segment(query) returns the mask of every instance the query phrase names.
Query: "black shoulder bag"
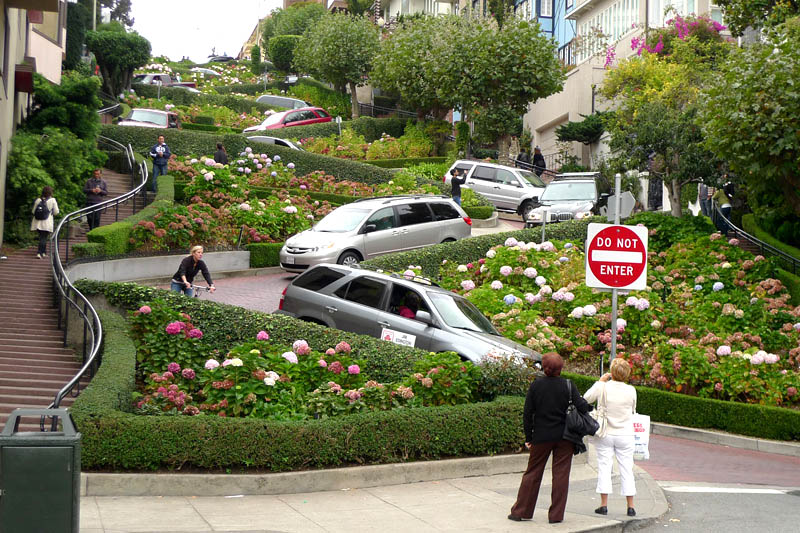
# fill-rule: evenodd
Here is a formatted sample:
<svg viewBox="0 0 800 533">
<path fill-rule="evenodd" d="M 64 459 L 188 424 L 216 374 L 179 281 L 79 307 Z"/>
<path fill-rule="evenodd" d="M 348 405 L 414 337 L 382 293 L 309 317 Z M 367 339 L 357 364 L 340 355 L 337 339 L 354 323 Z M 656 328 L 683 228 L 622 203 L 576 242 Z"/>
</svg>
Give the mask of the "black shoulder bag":
<svg viewBox="0 0 800 533">
<path fill-rule="evenodd" d="M 566 380 L 568 391 L 568 405 L 566 411 L 565 429 L 563 439 L 574 442 L 581 439 L 586 436 L 592 436 L 599 430 L 599 423 L 587 413 L 583 413 L 578 410 L 573 403 L 572 398 L 572 387 L 574 386 L 570 380 Z"/>
</svg>

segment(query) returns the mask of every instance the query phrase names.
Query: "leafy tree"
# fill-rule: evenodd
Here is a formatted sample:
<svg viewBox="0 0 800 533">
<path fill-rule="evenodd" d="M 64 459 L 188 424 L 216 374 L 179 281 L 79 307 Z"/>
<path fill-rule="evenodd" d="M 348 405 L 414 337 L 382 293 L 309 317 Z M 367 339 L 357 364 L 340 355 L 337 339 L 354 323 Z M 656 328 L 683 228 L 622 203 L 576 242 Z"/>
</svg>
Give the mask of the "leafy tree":
<svg viewBox="0 0 800 533">
<path fill-rule="evenodd" d="M 559 126 L 556 130 L 556 135 L 559 141 L 576 141 L 585 144 L 592 144 L 598 141 L 605 130 L 605 113 L 600 112 L 589 115 L 581 115 L 585 120 L 578 122 L 572 122 Z"/>
<path fill-rule="evenodd" d="M 70 3 L 67 6 L 67 26 L 66 49 L 64 64 L 64 68 L 68 70 L 75 69 L 81 61 L 82 49 L 85 39 L 86 30 L 90 23 L 91 16 L 82 4 Z"/>
<path fill-rule="evenodd" d="M 361 16 L 372 12 L 372 7 L 374 4 L 374 0 L 347 0 L 347 10 L 351 15 L 356 16 Z"/>
<path fill-rule="evenodd" d="M 261 58 L 261 50 L 258 45 L 254 45 L 251 50 L 251 69 L 253 73 L 257 75 L 261 74 L 262 69 Z"/>
<path fill-rule="evenodd" d="M 133 26 L 134 20 L 131 16 L 130 12 L 131 8 L 131 0 L 97 0 L 96 19 L 96 25 L 101 24 L 101 8 L 106 8 L 110 10 L 110 20 L 116 21 L 129 28 Z M 79 3 L 87 10 L 88 18 L 88 23 L 87 27 L 91 28 L 91 17 L 93 10 L 95 0 L 79 0 Z"/>
<path fill-rule="evenodd" d="M 728 24 L 733 35 L 742 35 L 747 27 L 759 28 L 779 25 L 789 19 L 800 14 L 800 2 L 796 0 L 715 0 L 716 5 L 720 6 L 723 10 L 725 22 Z"/>
<path fill-rule="evenodd" d="M 32 132 L 42 132 L 45 127 L 52 126 L 67 129 L 83 139 L 94 139 L 100 130 L 100 121 L 97 112 L 102 103 L 96 94 L 101 82 L 94 76 L 84 76 L 77 73 L 66 73 L 62 78 L 61 85 L 54 85 L 41 75 L 35 73 L 34 84 L 34 108 L 25 123 L 25 128 Z"/>
<path fill-rule="evenodd" d="M 702 119 L 709 148 L 727 159 L 732 169 L 746 181 L 751 197 L 751 206 L 770 231 L 780 238 L 800 244 L 800 224 L 796 223 L 800 215 L 800 138 L 797 133 L 800 122 L 800 87 L 796 84 L 800 76 L 800 49 L 796 46 L 800 35 L 800 17 L 789 21 L 770 34 L 767 43 L 758 43 L 735 51 L 721 69 L 720 76 L 706 89 Z"/>
<path fill-rule="evenodd" d="M 282 9 L 278 8 L 270 12 L 269 16 L 265 18 L 261 25 L 262 42 L 265 54 L 268 53 L 268 48 L 269 40 L 275 35 L 275 29 L 279 15 Z"/>
<path fill-rule="evenodd" d="M 303 35 L 307 29 L 311 27 L 320 19 L 328 13 L 327 9 L 324 5 L 313 2 L 301 2 L 290 5 L 287 9 L 279 9 L 273 10 L 268 18 L 263 24 L 262 34 L 265 50 L 270 51 L 269 42 L 273 37 L 283 35 Z M 269 59 L 273 59 L 271 55 Z"/>
<path fill-rule="evenodd" d="M 278 35 L 269 40 L 269 55 L 275 67 L 279 70 L 287 72 L 291 70 L 292 66 L 295 48 L 302 38 L 296 35 Z"/>
<path fill-rule="evenodd" d="M 353 117 L 359 117 L 359 111 L 356 87 L 363 84 L 372 67 L 372 62 L 379 49 L 379 30 L 369 19 L 345 14 L 328 14 L 306 32 L 295 50 L 294 63 L 298 71 L 306 71 L 339 87 L 350 86 Z"/>
<path fill-rule="evenodd" d="M 102 75 L 104 90 L 113 95 L 118 95 L 125 89 L 129 88 L 134 69 L 146 64 L 150 59 L 151 46 L 149 41 L 135 32 L 126 32 L 120 24 L 115 22 L 99 27 L 97 31 L 87 31 L 87 44 L 90 50 L 94 53 Z"/>
</svg>

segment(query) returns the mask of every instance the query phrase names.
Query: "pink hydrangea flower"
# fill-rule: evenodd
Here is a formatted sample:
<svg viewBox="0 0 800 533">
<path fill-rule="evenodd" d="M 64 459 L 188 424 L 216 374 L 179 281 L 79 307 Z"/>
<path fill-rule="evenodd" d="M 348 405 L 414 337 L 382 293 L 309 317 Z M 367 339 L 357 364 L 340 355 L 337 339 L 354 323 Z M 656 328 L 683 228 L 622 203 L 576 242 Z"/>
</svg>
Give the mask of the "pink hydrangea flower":
<svg viewBox="0 0 800 533">
<path fill-rule="evenodd" d="M 464 290 L 469 291 L 473 290 L 475 288 L 475 284 L 473 281 L 469 280 L 464 280 L 461 282 L 461 286 Z"/>
<path fill-rule="evenodd" d="M 324 359 L 320 359 L 319 361 L 318 359 L 318 366 L 323 368 L 327 368 L 328 364 L 327 363 Z"/>
<path fill-rule="evenodd" d="M 349 366 L 348 367 L 348 373 L 352 375 L 356 375 L 360 373 L 360 368 L 358 365 L 354 364 Z"/>
<path fill-rule="evenodd" d="M 512 273 L 513 269 L 509 266 L 505 265 L 500 268 L 500 273 L 504 276 L 508 276 Z"/>
<path fill-rule="evenodd" d="M 180 372 L 181 369 L 179 364 L 175 362 L 173 362 L 168 364 L 168 371 L 174 373 Z"/>
<path fill-rule="evenodd" d="M 332 348 L 328 348 L 325 353 L 326 355 L 330 356 L 335 355 L 336 351 Z"/>
<path fill-rule="evenodd" d="M 719 356 L 727 356 L 731 354 L 731 350 L 730 346 L 724 345 L 722 345 L 717 348 L 716 353 Z"/>
<path fill-rule="evenodd" d="M 230 359 L 225 359 L 222 363 L 222 367 L 226 367 L 231 365 L 232 364 L 232 360 Z"/>
<path fill-rule="evenodd" d="M 517 240 L 512 237 L 508 237 L 504 243 L 504 246 L 508 247 L 512 247 L 515 246 L 519 244 Z"/>
<path fill-rule="evenodd" d="M 186 379 L 193 380 L 196 376 L 196 374 L 194 370 L 190 368 L 184 368 L 181 373 L 182 376 Z"/>
<path fill-rule="evenodd" d="M 291 363 L 295 364 L 298 363 L 298 359 L 296 354 L 293 351 L 283 352 L 282 357 Z"/>
<path fill-rule="evenodd" d="M 627 322 L 626 320 L 622 318 L 618 318 L 617 321 L 617 331 L 620 332 L 624 331 L 627 326 Z"/>
<path fill-rule="evenodd" d="M 298 355 L 306 355 L 312 351 L 306 340 L 296 340 L 292 346 L 294 352 Z"/>
<path fill-rule="evenodd" d="M 167 334 L 174 335 L 175 335 L 181 332 L 181 326 L 180 322 L 173 322 L 169 324 L 168 324 L 165 329 Z"/>
<path fill-rule="evenodd" d="M 344 369 L 343 365 L 338 361 L 334 361 L 334 362 L 328 365 L 328 369 L 332 372 L 336 374 L 340 374 Z"/>
<path fill-rule="evenodd" d="M 202 331 L 196 328 L 192 328 L 188 333 L 189 338 L 195 338 L 199 339 L 203 337 L 203 335 Z"/>
<path fill-rule="evenodd" d="M 351 347 L 347 342 L 343 341 L 342 341 L 335 346 L 335 352 L 338 353 L 342 352 L 346 353 L 350 353 L 351 351 Z"/>
<path fill-rule="evenodd" d="M 723 387 L 722 383 L 718 382 L 714 384 L 714 387 L 715 391 L 720 392 L 722 391 Z"/>
<path fill-rule="evenodd" d="M 144 305 L 139 308 L 139 312 L 143 314 L 150 314 L 152 310 L 150 309 L 152 308 L 146 305 Z"/>
<path fill-rule="evenodd" d="M 263 330 L 258 332 L 257 336 L 257 340 L 262 341 L 270 340 L 269 339 L 269 335 L 265 330 L 264 332 Z"/>
<path fill-rule="evenodd" d="M 204 366 L 205 370 L 212 370 L 220 366 L 219 362 L 214 359 L 211 359 L 207 360 Z"/>
</svg>

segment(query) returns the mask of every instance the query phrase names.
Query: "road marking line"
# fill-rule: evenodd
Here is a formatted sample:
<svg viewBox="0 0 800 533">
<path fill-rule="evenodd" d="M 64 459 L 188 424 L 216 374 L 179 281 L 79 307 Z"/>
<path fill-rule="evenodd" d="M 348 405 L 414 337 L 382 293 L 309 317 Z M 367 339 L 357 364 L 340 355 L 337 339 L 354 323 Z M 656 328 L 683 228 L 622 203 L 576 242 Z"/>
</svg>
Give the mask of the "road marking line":
<svg viewBox="0 0 800 533">
<path fill-rule="evenodd" d="M 662 489 L 670 492 L 693 493 L 724 493 L 747 494 L 786 494 L 787 490 L 773 489 L 752 488 L 722 487 L 685 486 L 666 486 Z"/>
</svg>

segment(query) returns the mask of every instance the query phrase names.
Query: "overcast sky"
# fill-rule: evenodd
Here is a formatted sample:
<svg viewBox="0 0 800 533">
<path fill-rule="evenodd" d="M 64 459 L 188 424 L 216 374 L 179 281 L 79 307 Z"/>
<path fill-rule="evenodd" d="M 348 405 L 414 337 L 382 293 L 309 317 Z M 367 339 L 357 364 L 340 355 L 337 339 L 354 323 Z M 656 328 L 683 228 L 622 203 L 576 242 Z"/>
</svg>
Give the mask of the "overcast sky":
<svg viewBox="0 0 800 533">
<path fill-rule="evenodd" d="M 133 29 L 150 41 L 153 56 L 166 55 L 172 60 L 178 61 L 184 55 L 196 62 L 205 62 L 213 47 L 218 55 L 225 54 L 235 57 L 244 43 L 248 38 L 258 21 L 274 9 L 282 6 L 282 0 L 132 0 L 131 12 L 134 19 Z"/>
</svg>

